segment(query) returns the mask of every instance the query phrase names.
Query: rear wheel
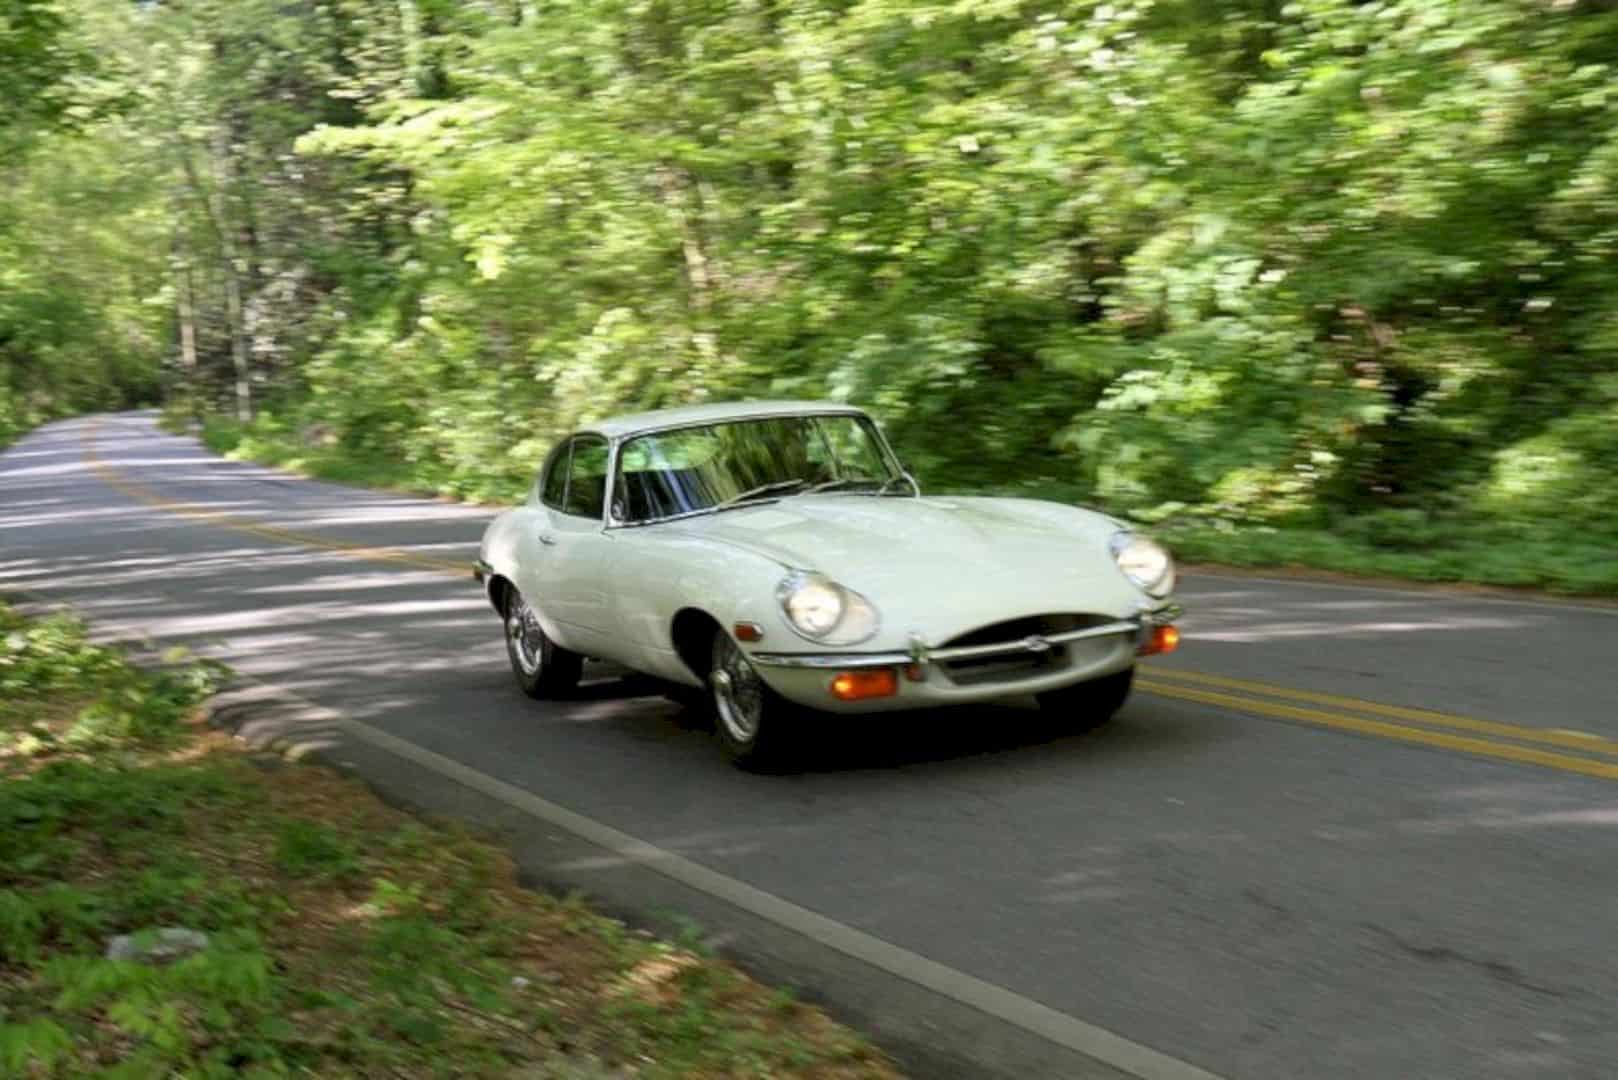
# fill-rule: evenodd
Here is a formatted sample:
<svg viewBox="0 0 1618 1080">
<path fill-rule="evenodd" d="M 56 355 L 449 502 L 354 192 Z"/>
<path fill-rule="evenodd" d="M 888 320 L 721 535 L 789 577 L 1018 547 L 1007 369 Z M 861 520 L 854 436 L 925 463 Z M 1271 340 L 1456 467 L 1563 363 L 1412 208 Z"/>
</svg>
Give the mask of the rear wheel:
<svg viewBox="0 0 1618 1080">
<path fill-rule="evenodd" d="M 1132 667 L 1126 670 L 1038 695 L 1038 700 L 1042 711 L 1066 730 L 1076 732 L 1088 731 L 1105 724 L 1125 703 L 1131 691 L 1134 671 Z"/>
<path fill-rule="evenodd" d="M 539 699 L 561 696 L 575 688 L 582 674 L 583 657 L 556 644 L 545 633 L 535 612 L 519 591 L 511 589 L 506 604 L 505 620 L 507 652 L 516 681 L 524 693 L 531 697 Z"/>
<path fill-rule="evenodd" d="M 778 764 L 784 759 L 797 717 L 796 708 L 769 688 L 731 637 L 722 630 L 717 630 L 713 646 L 708 684 L 715 716 L 715 729 L 727 754 L 736 765 L 748 768 L 760 768 Z"/>
</svg>

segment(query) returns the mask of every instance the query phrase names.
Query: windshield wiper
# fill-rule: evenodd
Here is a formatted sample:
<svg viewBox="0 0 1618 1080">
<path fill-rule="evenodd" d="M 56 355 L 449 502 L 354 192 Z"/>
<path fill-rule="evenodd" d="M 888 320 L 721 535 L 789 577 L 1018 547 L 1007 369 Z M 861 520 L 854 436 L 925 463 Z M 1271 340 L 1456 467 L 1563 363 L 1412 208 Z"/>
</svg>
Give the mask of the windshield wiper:
<svg viewBox="0 0 1618 1080">
<path fill-rule="evenodd" d="M 882 482 L 872 477 L 845 477 L 825 481 L 814 485 L 808 489 L 806 493 L 810 494 L 837 489 L 843 487 L 856 484 L 878 484 Z"/>
<path fill-rule="evenodd" d="M 822 482 L 807 489 L 806 494 L 810 494 L 843 488 L 852 485 L 872 485 L 875 489 L 870 494 L 878 497 L 888 494 L 896 484 L 909 482 L 904 474 L 899 474 L 883 479 L 872 477 L 851 477 L 839 478 Z"/>
<path fill-rule="evenodd" d="M 792 490 L 805 486 L 808 482 L 800 477 L 766 484 L 744 491 L 721 502 L 714 507 L 715 510 L 723 510 L 747 501 L 777 492 Z"/>
<path fill-rule="evenodd" d="M 883 482 L 873 494 L 878 497 L 888 494 L 895 484 L 905 483 L 911 486 L 916 495 L 920 492 L 914 490 L 914 482 L 905 472 L 890 477 Z"/>
</svg>

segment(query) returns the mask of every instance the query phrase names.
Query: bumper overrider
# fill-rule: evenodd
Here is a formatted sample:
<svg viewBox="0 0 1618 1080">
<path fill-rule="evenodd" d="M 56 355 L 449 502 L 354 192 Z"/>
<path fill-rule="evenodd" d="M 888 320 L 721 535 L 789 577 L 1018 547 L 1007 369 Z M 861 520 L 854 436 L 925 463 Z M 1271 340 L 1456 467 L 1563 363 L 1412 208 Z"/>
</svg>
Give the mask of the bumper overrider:
<svg viewBox="0 0 1618 1080">
<path fill-rule="evenodd" d="M 1012 694 L 1037 693 L 1097 678 L 1130 668 L 1139 656 L 1173 651 L 1180 638 L 1174 624 L 1184 612 L 1179 605 L 1170 603 L 1099 625 L 984 644 L 949 647 L 932 647 L 919 635 L 912 635 L 906 650 L 871 653 L 749 653 L 749 659 L 772 689 L 801 704 L 837 711 L 865 711 L 912 708 L 987 700 Z M 1021 671 L 1002 680 L 991 678 L 957 683 L 944 666 L 965 661 L 1013 660 L 1020 657 L 1061 657 L 1046 670 Z"/>
</svg>

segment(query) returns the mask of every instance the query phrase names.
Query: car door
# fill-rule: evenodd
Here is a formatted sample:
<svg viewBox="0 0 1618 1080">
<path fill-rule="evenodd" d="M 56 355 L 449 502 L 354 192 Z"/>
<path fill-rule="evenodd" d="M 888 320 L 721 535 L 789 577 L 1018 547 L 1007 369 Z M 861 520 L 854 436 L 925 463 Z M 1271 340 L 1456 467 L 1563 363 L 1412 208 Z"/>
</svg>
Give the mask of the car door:
<svg viewBox="0 0 1618 1080">
<path fill-rule="evenodd" d="M 576 644 L 566 625 L 558 621 L 559 612 L 554 598 L 546 593 L 546 580 L 553 573 L 548 566 L 555 547 L 556 523 L 564 505 L 573 439 L 566 439 L 555 448 L 542 466 L 530 499 L 516 518 L 514 543 L 516 556 L 513 574 L 516 585 L 536 613 L 547 634 L 565 648 L 574 648 Z"/>
<path fill-rule="evenodd" d="M 606 438 L 583 433 L 572 438 L 559 506 L 546 506 L 546 518 L 538 533 L 538 591 L 545 614 L 561 625 L 564 640 L 577 651 L 605 658 L 617 658 L 621 651 L 609 627 L 611 582 L 605 570 L 612 539 L 603 526 L 609 449 Z"/>
</svg>

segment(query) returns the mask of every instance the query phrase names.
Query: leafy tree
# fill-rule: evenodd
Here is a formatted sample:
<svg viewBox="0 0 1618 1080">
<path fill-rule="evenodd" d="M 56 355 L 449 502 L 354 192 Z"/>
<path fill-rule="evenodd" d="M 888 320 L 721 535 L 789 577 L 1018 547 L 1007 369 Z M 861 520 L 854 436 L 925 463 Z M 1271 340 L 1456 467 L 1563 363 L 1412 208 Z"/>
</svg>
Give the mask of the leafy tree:
<svg viewBox="0 0 1618 1080">
<path fill-rule="evenodd" d="M 1213 5 L 1182 0 L 328 0 L 173 0 L 144 6 L 10 0 L 3 49 L 43 59 L 8 72 L 5 132 L 27 130 L 34 149 L 10 169 L 21 207 L 0 229 L 0 345 L 11 393 L 88 407 L 116 396 L 97 356 L 115 356 L 126 387 L 165 383 L 204 412 L 227 408 L 263 437 L 396 468 L 449 492 L 508 492 L 527 478 L 546 445 L 576 421 L 623 408 L 762 394 L 826 395 L 874 405 L 931 485 L 1021 486 L 1142 514 L 1329 525 L 1382 513 L 1456 522 L 1539 521 L 1554 509 L 1612 533 L 1618 460 L 1618 191 L 1618 7 L 1596 0 L 1249 0 Z M 72 199 L 123 208 L 83 226 Z"/>
</svg>

